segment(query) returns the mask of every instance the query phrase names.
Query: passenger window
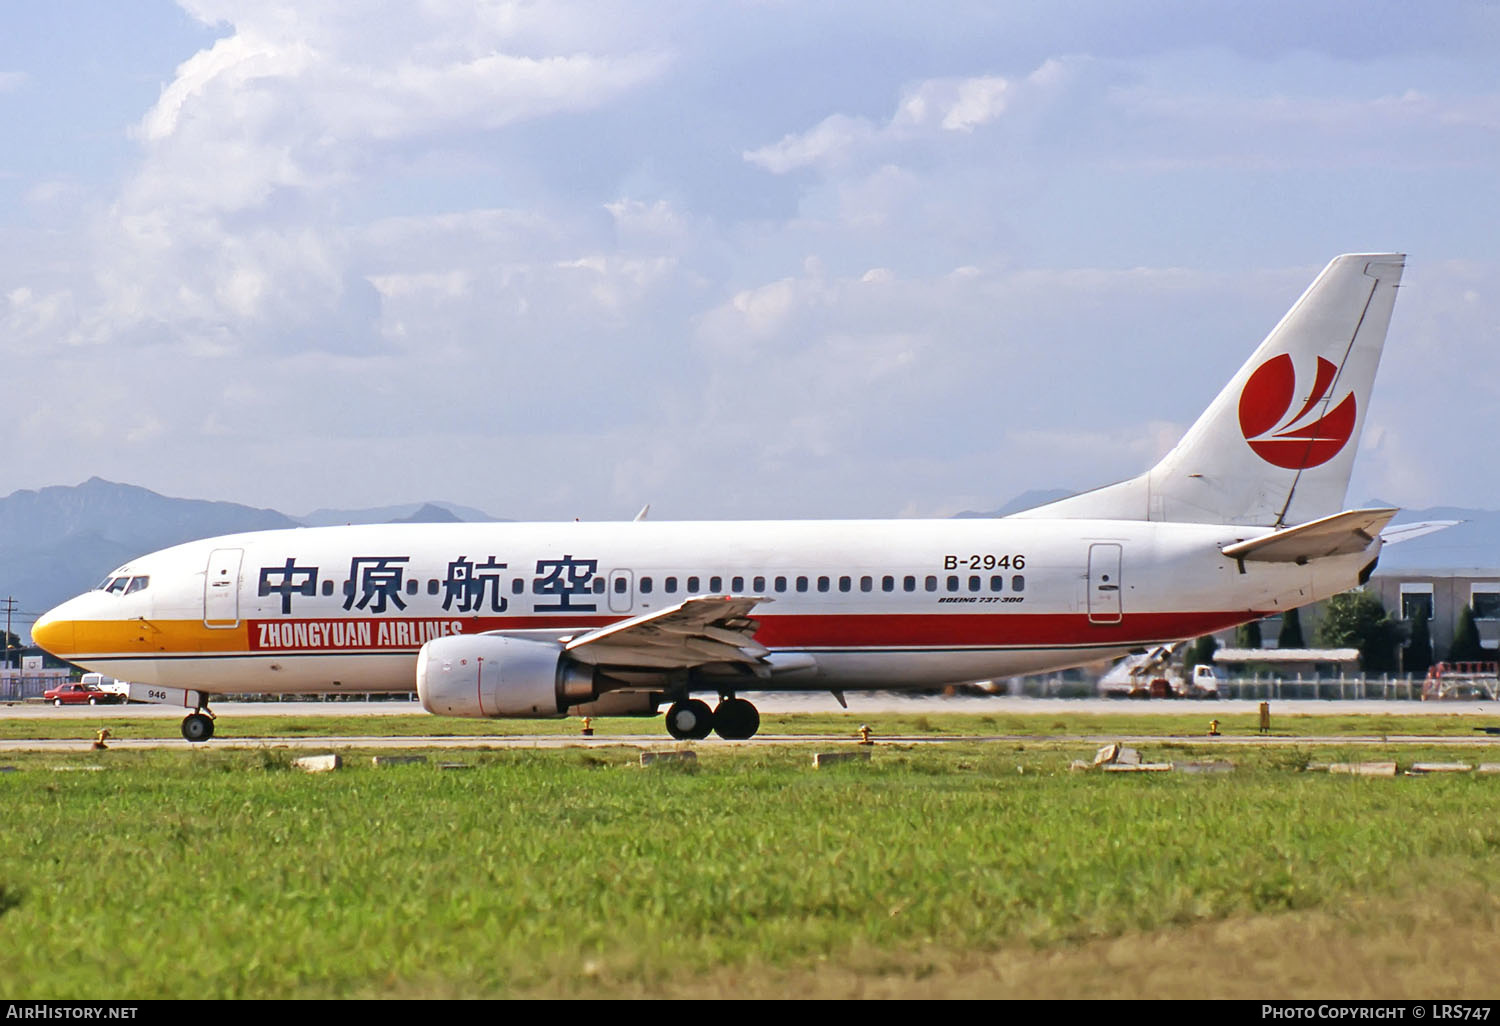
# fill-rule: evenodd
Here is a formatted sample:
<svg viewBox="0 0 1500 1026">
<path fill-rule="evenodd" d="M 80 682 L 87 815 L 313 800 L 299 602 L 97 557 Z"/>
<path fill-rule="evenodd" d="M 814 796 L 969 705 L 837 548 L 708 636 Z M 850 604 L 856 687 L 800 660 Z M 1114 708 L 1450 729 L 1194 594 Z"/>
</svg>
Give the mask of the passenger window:
<svg viewBox="0 0 1500 1026">
<path fill-rule="evenodd" d="M 524 580 L 521 578 L 516 578 L 512 584 L 512 591 L 514 595 L 520 595 L 524 593 Z"/>
<path fill-rule="evenodd" d="M 643 576 L 639 582 L 639 589 L 642 594 L 652 594 L 653 582 L 652 578 L 648 576 Z"/>
<path fill-rule="evenodd" d="M 342 586 L 343 594 L 347 597 L 351 597 L 354 593 L 354 585 L 352 580 L 345 580 Z"/>
<path fill-rule="evenodd" d="M 885 575 L 882 579 L 882 590 L 887 593 L 895 591 L 895 580 L 893 576 L 889 575 Z"/>
<path fill-rule="evenodd" d="M 664 582 L 664 591 L 669 594 L 676 594 L 678 582 L 676 576 L 668 576 Z"/>
<path fill-rule="evenodd" d="M 722 582 L 722 577 L 718 576 L 710 577 L 709 588 L 710 593 L 719 593 L 723 591 Z"/>
<path fill-rule="evenodd" d="M 916 580 L 914 576 L 910 575 L 905 575 L 903 583 L 903 587 L 906 592 L 914 592 L 916 589 Z"/>
<path fill-rule="evenodd" d="M 696 576 L 690 576 L 687 580 L 687 585 L 686 589 L 689 594 L 696 594 L 700 589 L 700 579 Z"/>
<path fill-rule="evenodd" d="M 805 576 L 798 576 L 796 579 L 796 591 L 800 593 L 805 593 L 808 589 L 808 578 Z"/>
<path fill-rule="evenodd" d="M 622 595 L 626 593 L 626 579 L 623 577 L 617 577 L 614 581 L 614 593 L 618 595 Z"/>
<path fill-rule="evenodd" d="M 840 576 L 839 581 L 839 588 L 840 592 L 848 592 L 852 590 L 852 580 L 850 576 Z"/>
<path fill-rule="evenodd" d="M 416 578 L 411 578 L 406 581 L 405 591 L 408 595 L 413 596 L 417 594 L 419 587 L 419 583 Z"/>
<path fill-rule="evenodd" d="M 820 592 L 828 592 L 830 585 L 830 579 L 826 576 L 819 576 L 817 580 L 817 590 Z"/>
<path fill-rule="evenodd" d="M 1025 579 L 1024 575 L 1014 575 L 1012 578 L 1012 590 L 1016 592 L 1020 592 L 1024 591 L 1025 585 Z"/>
<path fill-rule="evenodd" d="M 869 576 L 862 576 L 860 582 L 861 592 L 871 592 L 873 589 L 873 579 Z"/>
<path fill-rule="evenodd" d="M 334 589 L 334 582 L 326 578 L 322 583 L 322 596 L 332 596 Z"/>
<path fill-rule="evenodd" d="M 982 583 L 981 577 L 977 575 L 974 575 L 969 577 L 969 592 L 980 592 Z"/>
<path fill-rule="evenodd" d="M 1003 576 L 999 575 L 993 575 L 990 580 L 990 590 L 993 592 L 999 592 L 1003 590 Z"/>
<path fill-rule="evenodd" d="M 951 575 L 947 579 L 947 590 L 950 592 L 957 592 L 959 589 L 959 577 Z"/>
<path fill-rule="evenodd" d="M 744 590 L 744 578 L 740 576 L 734 576 L 731 581 L 731 591 L 735 593 L 742 593 Z"/>
<path fill-rule="evenodd" d="M 936 592 L 938 588 L 937 576 L 929 575 L 925 579 L 925 590 L 928 592 Z"/>
<path fill-rule="evenodd" d="M 605 579 L 596 576 L 592 582 L 592 590 L 594 594 L 599 595 L 604 593 L 606 589 Z"/>
<path fill-rule="evenodd" d="M 756 576 L 753 581 L 753 586 L 752 590 L 758 593 L 763 593 L 766 589 L 766 579 L 762 576 Z"/>
<path fill-rule="evenodd" d="M 787 591 L 787 578 L 783 576 L 777 576 L 775 579 L 775 583 L 774 590 L 779 593 Z"/>
<path fill-rule="evenodd" d="M 427 592 L 429 596 L 436 596 L 439 591 L 439 581 L 436 579 L 429 579 L 428 583 Z"/>
</svg>

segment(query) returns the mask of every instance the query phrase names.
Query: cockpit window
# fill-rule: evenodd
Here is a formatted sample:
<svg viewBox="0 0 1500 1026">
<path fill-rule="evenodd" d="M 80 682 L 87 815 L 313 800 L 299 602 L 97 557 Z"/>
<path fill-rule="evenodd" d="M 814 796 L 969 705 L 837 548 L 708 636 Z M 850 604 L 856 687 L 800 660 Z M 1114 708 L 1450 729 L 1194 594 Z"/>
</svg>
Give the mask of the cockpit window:
<svg viewBox="0 0 1500 1026">
<path fill-rule="evenodd" d="M 149 576 L 136 576 L 131 579 L 124 593 L 128 595 L 145 589 L 149 586 L 150 580 Z"/>
<path fill-rule="evenodd" d="M 122 576 L 111 581 L 106 589 L 110 594 L 122 594 L 130 581 L 130 577 Z"/>
</svg>

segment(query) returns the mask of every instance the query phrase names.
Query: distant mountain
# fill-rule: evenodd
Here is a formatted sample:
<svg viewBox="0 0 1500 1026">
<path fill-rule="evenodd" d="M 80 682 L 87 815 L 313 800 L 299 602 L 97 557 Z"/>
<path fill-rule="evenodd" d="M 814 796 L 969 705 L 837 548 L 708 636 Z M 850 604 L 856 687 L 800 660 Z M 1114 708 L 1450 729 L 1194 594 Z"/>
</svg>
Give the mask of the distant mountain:
<svg viewBox="0 0 1500 1026">
<path fill-rule="evenodd" d="M 1074 491 L 1063 489 L 1042 489 L 1027 491 L 1012 499 L 996 511 L 982 512 L 965 511 L 954 515 L 954 518 L 992 518 L 1001 517 L 1037 507 L 1076 494 Z"/>
<path fill-rule="evenodd" d="M 506 522 L 483 511 L 446 502 L 428 502 L 354 510 L 319 509 L 295 519 L 304 526 L 335 526 L 351 524 L 454 522 Z"/>
<path fill-rule="evenodd" d="M 429 503 L 423 505 L 410 515 L 393 518 L 390 523 L 454 523 L 463 522 L 463 518 L 459 517 L 449 510 L 435 504 Z"/>
<path fill-rule="evenodd" d="M 258 509 L 233 503 L 167 497 L 140 487 L 106 481 L 96 477 L 74 487 L 58 486 L 16 492 L 0 499 L 0 597 L 14 596 L 23 615 L 14 629 L 23 634 L 32 617 L 97 584 L 106 573 L 134 558 L 179 543 L 240 532 L 347 523 L 492 521 L 486 513 L 444 503 L 420 503 L 362 511 L 321 511 L 306 518 L 294 518 L 270 509 Z"/>
</svg>

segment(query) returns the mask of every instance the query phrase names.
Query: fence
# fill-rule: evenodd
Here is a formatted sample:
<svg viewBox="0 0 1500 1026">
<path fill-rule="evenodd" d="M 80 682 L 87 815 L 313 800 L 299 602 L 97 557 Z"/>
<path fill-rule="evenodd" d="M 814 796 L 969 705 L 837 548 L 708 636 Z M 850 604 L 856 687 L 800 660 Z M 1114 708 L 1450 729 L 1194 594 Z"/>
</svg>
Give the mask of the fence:
<svg viewBox="0 0 1500 1026">
<path fill-rule="evenodd" d="M 1257 675 L 1250 677 L 1240 677 L 1218 682 L 1221 698 L 1261 700 L 1277 699 L 1334 700 L 1422 700 L 1423 683 L 1421 679 L 1382 677 L 1370 678 L 1362 676 L 1304 680 L 1301 676 L 1293 679 Z"/>
<path fill-rule="evenodd" d="M 0 700 L 14 701 L 41 697 L 46 690 L 59 686 L 70 679 L 70 671 L 66 669 L 44 669 L 31 671 L 17 670 L 0 670 Z"/>
<path fill-rule="evenodd" d="M 1363 700 L 1422 701 L 1423 683 L 1422 678 L 1346 676 L 1319 679 L 1296 677 L 1288 678 L 1269 675 L 1250 675 L 1218 681 L 1219 697 L 1226 699 L 1265 700 Z M 1070 674 L 1032 676 L 996 682 L 982 688 L 987 693 L 1066 698 L 1094 697 L 1099 694 L 1097 682 L 1089 677 Z"/>
</svg>

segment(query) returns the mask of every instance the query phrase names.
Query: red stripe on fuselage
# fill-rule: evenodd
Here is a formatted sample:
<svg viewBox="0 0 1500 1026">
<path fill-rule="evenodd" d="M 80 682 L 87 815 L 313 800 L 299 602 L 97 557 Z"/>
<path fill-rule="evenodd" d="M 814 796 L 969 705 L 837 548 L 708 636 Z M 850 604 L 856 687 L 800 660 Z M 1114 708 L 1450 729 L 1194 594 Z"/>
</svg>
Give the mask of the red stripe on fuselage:
<svg viewBox="0 0 1500 1026">
<path fill-rule="evenodd" d="M 1118 646 L 1206 635 L 1269 614 L 1256 611 L 1170 612 L 1125 614 L 1117 623 L 1093 623 L 1086 613 L 1028 613 L 1008 611 L 1001 613 L 799 614 L 754 616 L 761 623 L 754 640 L 770 648 L 913 648 Z M 586 631 L 629 618 L 624 616 L 583 615 L 574 617 L 527 616 L 466 618 L 450 620 L 456 634 L 528 630 Z M 357 644 L 302 646 L 293 644 L 261 645 L 261 626 L 275 621 L 249 621 L 250 651 L 323 651 L 366 647 Z M 378 650 L 415 652 L 419 646 L 388 642 L 369 646 Z M 334 636 L 333 632 L 315 631 L 319 638 Z"/>
<path fill-rule="evenodd" d="M 1092 623 L 1085 613 L 1053 614 L 925 614 L 757 616 L 762 625 L 754 638 L 770 648 L 844 647 L 1063 647 L 1077 645 L 1120 644 L 1202 636 L 1268 614 L 1248 611 L 1216 612 L 1128 613 L 1115 623 Z"/>
</svg>

